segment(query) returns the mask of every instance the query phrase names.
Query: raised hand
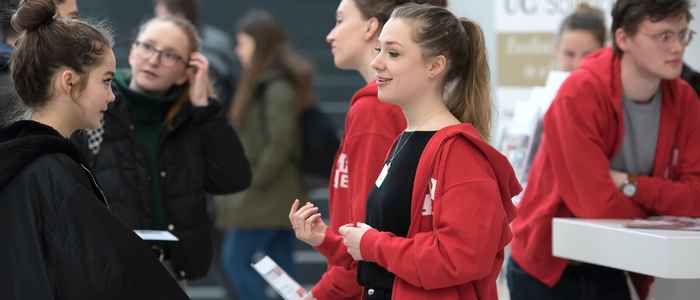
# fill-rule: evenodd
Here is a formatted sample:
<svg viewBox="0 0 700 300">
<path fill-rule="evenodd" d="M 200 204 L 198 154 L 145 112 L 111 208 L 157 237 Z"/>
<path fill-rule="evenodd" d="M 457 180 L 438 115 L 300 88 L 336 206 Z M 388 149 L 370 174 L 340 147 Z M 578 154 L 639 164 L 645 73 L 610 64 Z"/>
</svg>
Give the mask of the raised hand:
<svg viewBox="0 0 700 300">
<path fill-rule="evenodd" d="M 207 106 L 209 97 L 210 87 L 211 84 L 209 78 L 209 63 L 206 57 L 199 52 L 195 52 L 190 55 L 189 66 L 193 69 L 189 70 L 188 76 L 190 84 L 190 100 L 193 106 Z"/>
<path fill-rule="evenodd" d="M 321 244 L 325 238 L 325 234 L 327 226 L 322 219 L 318 207 L 308 201 L 304 206 L 300 207 L 300 202 L 297 198 L 292 205 L 289 215 L 289 218 L 296 236 L 300 240 L 314 247 L 315 247 Z"/>
</svg>

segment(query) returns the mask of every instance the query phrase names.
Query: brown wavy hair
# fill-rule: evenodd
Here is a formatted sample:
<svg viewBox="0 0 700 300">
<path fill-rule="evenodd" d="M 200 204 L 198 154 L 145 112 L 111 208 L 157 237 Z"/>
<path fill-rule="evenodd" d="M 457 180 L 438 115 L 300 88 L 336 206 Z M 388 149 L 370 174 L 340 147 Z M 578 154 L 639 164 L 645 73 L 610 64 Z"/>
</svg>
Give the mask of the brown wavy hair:
<svg viewBox="0 0 700 300">
<path fill-rule="evenodd" d="M 292 84 L 297 98 L 298 113 L 313 103 L 316 99 L 312 92 L 313 68 L 309 62 L 293 50 L 288 43 L 285 31 L 270 13 L 262 10 L 254 10 L 247 13 L 239 22 L 237 32 L 249 35 L 255 41 L 255 48 L 250 66 L 245 70 L 234 95 L 228 114 L 229 121 L 236 127 L 242 126 L 245 113 L 250 102 L 259 79 L 266 71 L 273 70 L 281 71 Z"/>
</svg>

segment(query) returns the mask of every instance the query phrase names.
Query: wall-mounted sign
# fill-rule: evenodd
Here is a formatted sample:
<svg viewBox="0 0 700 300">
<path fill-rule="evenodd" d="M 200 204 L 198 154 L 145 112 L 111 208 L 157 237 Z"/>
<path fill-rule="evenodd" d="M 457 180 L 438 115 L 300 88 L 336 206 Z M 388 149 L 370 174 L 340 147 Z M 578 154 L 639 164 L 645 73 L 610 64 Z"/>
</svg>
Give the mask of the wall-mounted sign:
<svg viewBox="0 0 700 300">
<path fill-rule="evenodd" d="M 498 33 L 498 65 L 499 85 L 504 86 L 542 86 L 546 80 L 547 75 L 553 68 L 552 50 L 554 46 L 554 39 L 555 37 L 553 33 Z"/>
</svg>

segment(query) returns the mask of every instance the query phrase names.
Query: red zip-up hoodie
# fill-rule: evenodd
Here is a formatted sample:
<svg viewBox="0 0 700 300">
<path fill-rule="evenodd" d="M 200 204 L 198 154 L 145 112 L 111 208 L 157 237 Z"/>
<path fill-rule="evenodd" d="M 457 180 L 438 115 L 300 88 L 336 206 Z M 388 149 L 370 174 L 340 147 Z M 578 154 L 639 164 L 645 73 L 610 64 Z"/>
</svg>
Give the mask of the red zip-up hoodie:
<svg viewBox="0 0 700 300">
<path fill-rule="evenodd" d="M 515 208 L 510 199 L 522 190 L 510 164 L 506 158 L 481 139 L 476 129 L 468 123 L 442 128 L 430 139 L 420 158 L 415 176 L 411 202 L 411 221 L 407 237 L 398 237 L 388 232 L 382 232 L 372 229 L 366 232 L 360 243 L 360 251 L 364 260 L 377 263 L 395 275 L 392 299 L 409 300 L 415 299 L 466 300 L 497 300 L 496 280 L 504 258 L 503 250 L 511 238 L 510 222 L 515 215 Z"/>
<path fill-rule="evenodd" d="M 330 222 L 325 241 L 316 249 L 329 259 L 328 269 L 312 291 L 315 298 L 322 300 L 361 299 L 362 290 L 357 281 L 357 265 L 353 263 L 343 267 L 334 262 L 340 256 L 346 255 L 346 249 L 338 232 L 338 227 L 349 223 L 364 222 L 367 196 L 382 168 L 384 158 L 392 145 L 394 140 L 406 127 L 405 117 L 398 106 L 381 102 L 377 97 L 377 84 L 373 81 L 359 91 L 353 96 L 346 118 L 343 140 L 334 164 L 329 185 L 329 212 Z"/>
<path fill-rule="evenodd" d="M 554 286 L 559 280 L 567 264 L 566 260 L 552 256 L 552 218 L 559 217 L 600 218 L 641 218 L 652 215 L 700 216 L 700 114 L 700 105 L 693 90 L 680 79 L 661 81 L 662 105 L 658 136 L 652 176 L 637 177 L 638 187 L 634 197 L 628 199 L 616 188 L 610 177 L 610 161 L 620 147 L 624 138 L 620 57 L 608 48 L 591 55 L 563 84 L 545 116 L 542 142 L 531 169 L 527 187 L 518 208 L 519 216 L 513 223 L 514 239 L 512 243 L 512 258 L 529 274 L 549 286 Z M 634 275 L 635 286 L 642 299 L 646 298 L 651 279 Z"/>
</svg>

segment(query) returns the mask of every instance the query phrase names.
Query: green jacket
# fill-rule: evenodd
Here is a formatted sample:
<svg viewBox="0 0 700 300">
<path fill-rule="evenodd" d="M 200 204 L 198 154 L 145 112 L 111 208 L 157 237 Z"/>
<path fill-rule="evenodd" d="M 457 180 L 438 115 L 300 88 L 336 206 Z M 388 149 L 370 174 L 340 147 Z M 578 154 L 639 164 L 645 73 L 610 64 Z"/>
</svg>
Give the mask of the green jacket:
<svg viewBox="0 0 700 300">
<path fill-rule="evenodd" d="M 301 154 L 301 139 L 296 95 L 290 82 L 279 75 L 266 74 L 259 82 L 245 113 L 243 123 L 238 131 L 252 168 L 252 182 L 250 188 L 240 193 L 215 197 L 217 206 L 217 224 L 224 228 L 291 228 L 288 217 L 289 210 L 294 199 L 305 199 L 299 165 Z"/>
</svg>

